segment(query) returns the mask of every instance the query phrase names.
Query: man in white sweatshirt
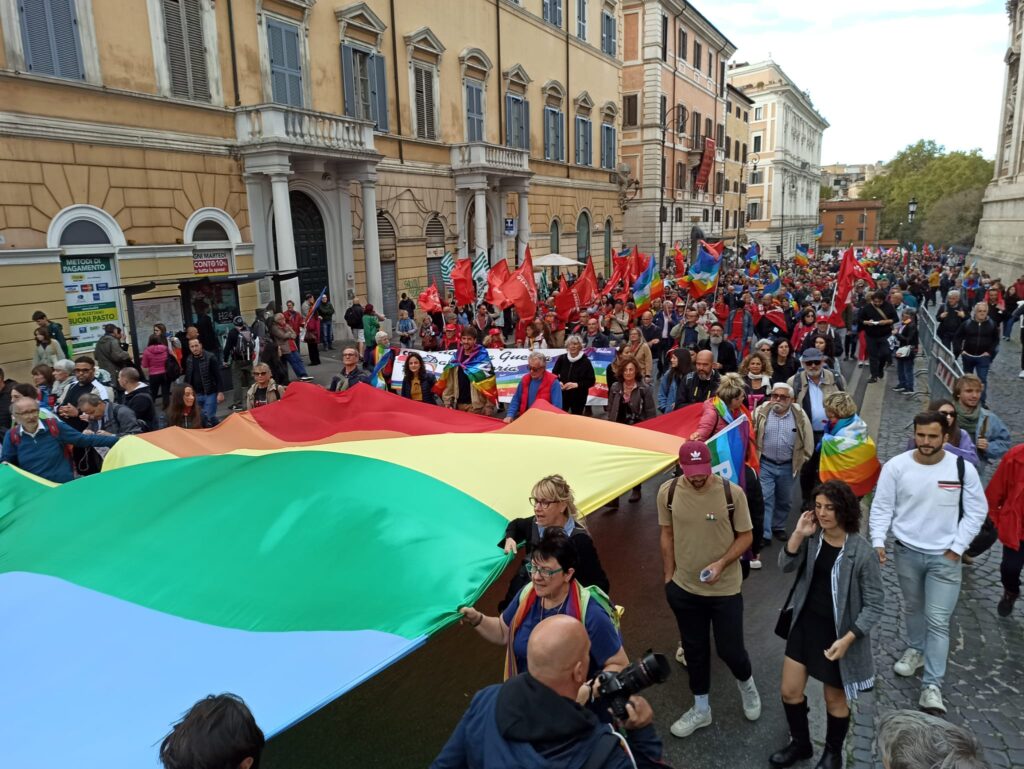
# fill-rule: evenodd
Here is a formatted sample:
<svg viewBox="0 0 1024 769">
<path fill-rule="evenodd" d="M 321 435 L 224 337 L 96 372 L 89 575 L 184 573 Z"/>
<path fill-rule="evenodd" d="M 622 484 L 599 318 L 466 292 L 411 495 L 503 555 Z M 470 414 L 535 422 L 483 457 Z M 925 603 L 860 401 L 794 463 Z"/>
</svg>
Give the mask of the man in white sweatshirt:
<svg viewBox="0 0 1024 769">
<path fill-rule="evenodd" d="M 901 676 L 911 676 L 924 666 L 919 706 L 928 713 L 945 713 L 941 690 L 948 657 L 950 619 L 958 600 L 962 575 L 961 557 L 984 522 L 989 507 L 975 467 L 943 449 L 947 424 L 939 412 L 923 412 L 914 418 L 915 449 L 893 457 L 882 468 L 870 514 L 870 535 L 881 564 L 886 564 L 885 541 L 890 528 L 895 538 L 895 565 L 904 601 L 909 646 L 893 669 Z"/>
</svg>

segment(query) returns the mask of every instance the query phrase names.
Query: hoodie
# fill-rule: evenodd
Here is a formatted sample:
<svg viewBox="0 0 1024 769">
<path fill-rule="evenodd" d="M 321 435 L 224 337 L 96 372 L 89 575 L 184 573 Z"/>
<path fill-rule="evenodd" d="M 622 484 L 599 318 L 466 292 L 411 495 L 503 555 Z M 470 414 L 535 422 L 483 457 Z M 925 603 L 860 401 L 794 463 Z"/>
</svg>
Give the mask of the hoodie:
<svg viewBox="0 0 1024 769">
<path fill-rule="evenodd" d="M 526 672 L 500 685 L 490 686 L 478 692 L 449 740 L 433 764 L 431 769 L 578 769 L 597 747 L 602 735 L 610 732 L 610 726 L 601 723 L 593 713 L 557 693 Z M 624 746 L 614 748 L 601 769 L 630 769 L 636 765 Z"/>
</svg>

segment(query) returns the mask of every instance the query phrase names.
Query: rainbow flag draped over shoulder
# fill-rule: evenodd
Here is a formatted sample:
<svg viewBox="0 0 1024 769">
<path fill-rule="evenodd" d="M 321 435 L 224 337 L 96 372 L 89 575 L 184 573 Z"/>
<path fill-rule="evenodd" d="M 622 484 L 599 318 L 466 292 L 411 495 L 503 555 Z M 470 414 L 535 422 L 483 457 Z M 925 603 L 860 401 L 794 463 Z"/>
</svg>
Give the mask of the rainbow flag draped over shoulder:
<svg viewBox="0 0 1024 769">
<path fill-rule="evenodd" d="M 378 389 L 387 390 L 387 385 L 383 375 L 388 373 L 389 365 L 393 365 L 395 354 L 394 349 L 389 346 L 382 349 L 380 346 L 376 346 L 373 352 L 375 364 L 370 379 L 370 384 Z"/>
<path fill-rule="evenodd" d="M 720 257 L 707 250 L 705 245 L 702 241 L 698 247 L 697 258 L 687 274 L 687 283 L 692 297 L 696 299 L 712 292 L 717 282 L 721 261 Z"/>
<path fill-rule="evenodd" d="M 866 423 L 859 416 L 855 415 L 841 420 L 830 426 L 822 439 L 820 468 L 819 473 L 821 481 L 838 480 L 846 482 L 858 497 L 864 496 L 874 488 L 881 470 L 874 441 L 869 437 Z"/>
<path fill-rule="evenodd" d="M 435 394 L 442 395 L 450 377 L 456 376 L 456 369 L 460 368 L 464 371 L 472 386 L 494 405 L 498 400 L 497 382 L 494 369 L 487 351 L 482 345 L 477 344 L 473 350 L 467 355 L 461 346 L 455 355 L 445 367 L 434 388 Z"/>
<path fill-rule="evenodd" d="M 656 258 L 650 258 L 647 267 L 638 277 L 632 288 L 636 309 L 639 314 L 651 309 L 653 299 L 662 297 L 664 293 L 664 286 L 656 262 Z"/>
</svg>

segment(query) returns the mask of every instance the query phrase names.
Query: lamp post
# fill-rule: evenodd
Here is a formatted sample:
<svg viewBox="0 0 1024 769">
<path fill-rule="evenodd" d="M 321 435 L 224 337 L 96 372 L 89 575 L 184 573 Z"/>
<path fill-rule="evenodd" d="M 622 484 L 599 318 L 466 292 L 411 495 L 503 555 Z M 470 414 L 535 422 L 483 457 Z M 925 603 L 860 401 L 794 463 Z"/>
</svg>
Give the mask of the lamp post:
<svg viewBox="0 0 1024 769">
<path fill-rule="evenodd" d="M 918 203 L 915 196 L 908 201 L 907 211 L 908 213 L 907 221 L 908 229 L 909 230 L 914 221 L 918 207 Z M 910 232 L 908 230 L 907 237 L 905 242 L 909 243 Z"/>
<path fill-rule="evenodd" d="M 745 200 L 749 197 L 749 193 L 743 182 L 743 173 L 747 164 L 743 163 L 740 169 L 740 186 L 742 199 L 740 209 L 742 213 L 744 223 L 746 223 L 746 218 L 747 214 L 745 206 Z M 753 152 L 749 157 L 749 164 L 751 167 L 751 180 L 756 172 L 759 161 L 759 155 Z M 736 239 L 735 241 L 737 254 L 739 251 L 740 238 L 743 227 L 737 225 Z"/>
<path fill-rule="evenodd" d="M 659 219 L 659 261 L 660 269 L 663 273 L 666 268 L 665 258 L 666 252 L 666 244 L 664 238 L 664 226 L 667 215 L 665 208 L 665 189 L 669 171 L 666 167 L 665 158 L 665 151 L 668 125 L 674 112 L 682 112 L 679 120 L 685 127 L 687 119 L 687 110 L 682 104 L 678 104 L 667 110 L 664 116 L 661 128 L 661 164 L 662 174 L 660 190 Z"/>
</svg>

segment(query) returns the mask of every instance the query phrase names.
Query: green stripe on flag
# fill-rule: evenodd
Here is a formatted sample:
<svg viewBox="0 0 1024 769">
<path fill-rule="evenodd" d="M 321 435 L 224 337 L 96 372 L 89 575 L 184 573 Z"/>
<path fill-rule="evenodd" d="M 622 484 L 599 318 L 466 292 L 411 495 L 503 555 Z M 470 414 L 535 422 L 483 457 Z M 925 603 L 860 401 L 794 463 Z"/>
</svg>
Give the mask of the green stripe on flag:
<svg viewBox="0 0 1024 769">
<path fill-rule="evenodd" d="M 23 489 L 19 480 L 12 486 L 11 470 L 0 477 L 7 492 L 0 497 L 0 572 L 22 571 L 49 575 L 163 612 L 209 624 L 252 631 L 379 630 L 412 639 L 435 631 L 453 620 L 456 607 L 474 601 L 499 574 L 508 560 L 494 545 L 507 523 L 497 512 L 442 481 L 385 461 L 345 453 L 291 451 L 254 456 L 234 455 L 206 456 L 150 463 L 88 477 L 55 488 Z"/>
</svg>

